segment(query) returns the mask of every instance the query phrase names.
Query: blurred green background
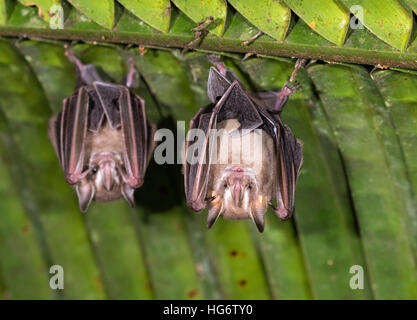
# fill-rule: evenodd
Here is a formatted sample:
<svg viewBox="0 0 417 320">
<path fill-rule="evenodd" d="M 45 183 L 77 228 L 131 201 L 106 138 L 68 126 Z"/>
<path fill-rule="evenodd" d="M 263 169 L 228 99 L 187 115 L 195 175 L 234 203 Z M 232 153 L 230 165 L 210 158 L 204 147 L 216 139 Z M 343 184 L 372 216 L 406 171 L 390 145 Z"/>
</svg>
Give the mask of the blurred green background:
<svg viewBox="0 0 417 320">
<path fill-rule="evenodd" d="M 206 213 L 195 214 L 187 210 L 184 201 L 181 167 L 177 165 L 160 166 L 151 161 L 143 187 L 136 194 L 137 209 L 131 210 L 123 200 L 105 204 L 94 203 L 86 214 L 79 213 L 75 192 L 67 185 L 47 136 L 47 117 L 61 109 L 61 101 L 73 91 L 76 81 L 75 69 L 65 56 L 63 45 L 31 40 L 14 43 L 2 40 L 0 44 L 0 114 L 1 160 L 0 281 L 3 298 L 65 298 L 69 299 L 120 298 L 200 299 L 205 298 L 250 299 L 309 299 L 416 298 L 417 294 L 415 257 L 416 249 L 416 223 L 414 189 L 417 175 L 415 161 L 417 106 L 416 75 L 386 69 L 371 74 L 363 67 L 344 65 L 314 64 L 299 72 L 298 79 L 304 87 L 290 99 L 283 113 L 283 119 L 304 143 L 304 162 L 296 193 L 296 215 L 291 221 L 280 222 L 271 211 L 267 213 L 265 233 L 259 234 L 251 222 L 219 220 L 210 231 L 205 228 Z M 145 99 L 148 117 L 160 127 L 176 129 L 176 120 L 189 120 L 199 107 L 207 103 L 206 87 L 209 65 L 205 54 L 192 52 L 182 56 L 176 52 L 149 49 L 141 56 L 136 48 L 126 51 L 118 47 L 81 44 L 72 48 L 84 63 L 93 63 L 118 83 L 127 71 L 126 54 L 134 55 L 141 78 L 137 93 Z M 237 72 L 252 90 L 278 90 L 291 73 L 294 64 L 288 59 L 253 58 L 243 61 L 224 57 L 226 64 Z M 49 267 L 55 264 L 63 266 L 65 273 L 65 289 L 60 291 L 49 290 Z M 364 266 L 365 290 L 352 290 L 349 285 L 352 265 Z"/>
<path fill-rule="evenodd" d="M 93 203 L 86 215 L 79 212 L 75 191 L 67 184 L 47 136 L 47 121 L 52 114 L 61 110 L 62 100 L 73 92 L 76 82 L 75 68 L 65 57 L 64 43 L 50 40 L 2 39 L 0 45 L 0 299 L 363 299 L 417 299 L 417 208 L 415 195 L 417 186 L 417 72 L 410 70 L 378 70 L 358 65 L 317 62 L 300 71 L 297 78 L 304 88 L 291 97 L 283 112 L 283 120 L 304 143 L 304 163 L 297 186 L 295 218 L 281 223 L 272 211 L 267 213 L 264 234 L 259 234 L 252 222 L 218 220 L 211 230 L 206 229 L 206 211 L 197 214 L 189 211 L 184 204 L 183 178 L 180 165 L 157 165 L 151 160 L 143 187 L 136 192 L 137 209 L 132 209 L 122 200 L 105 204 Z M 145 99 L 148 118 L 160 128 L 176 129 L 178 120 L 188 122 L 198 109 L 208 103 L 206 84 L 210 65 L 205 53 L 157 48 L 90 43 L 72 45 L 74 52 L 85 63 L 93 63 L 115 82 L 120 82 L 127 71 L 127 58 L 133 55 L 141 78 L 136 92 Z M 223 59 L 228 67 L 234 70 L 250 90 L 279 90 L 292 72 L 294 59 L 254 56 L 242 61 L 242 55 L 224 53 Z M 41 24 L 36 8 L 19 7 L 19 12 L 10 16 L 9 22 L 20 26 Z M 249 24 L 237 13 L 228 30 L 230 37 L 247 38 Z M 49 267 L 60 264 L 64 269 L 65 290 L 51 290 Z M 291 32 L 293 39 L 307 39 L 322 44 L 325 40 L 306 30 L 306 24 L 300 20 Z M 357 264 L 364 269 L 364 290 L 352 290 L 349 283 L 353 274 L 348 271 Z M 347 43 L 360 43 L 370 51 L 376 38 L 365 30 L 348 38 Z M 94 25 L 77 17 L 73 9 L 71 18 L 79 29 Z M 119 27 L 132 28 L 131 18 L 119 21 Z M 186 20 L 180 27 L 191 29 Z"/>
</svg>

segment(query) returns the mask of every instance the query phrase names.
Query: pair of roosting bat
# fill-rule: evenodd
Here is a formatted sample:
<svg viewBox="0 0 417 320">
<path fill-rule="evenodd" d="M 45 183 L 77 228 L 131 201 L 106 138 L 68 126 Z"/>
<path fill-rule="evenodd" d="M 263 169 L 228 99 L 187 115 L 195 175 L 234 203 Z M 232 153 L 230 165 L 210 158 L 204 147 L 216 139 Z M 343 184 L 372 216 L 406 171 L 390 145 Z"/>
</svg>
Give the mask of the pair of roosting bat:
<svg viewBox="0 0 417 320">
<path fill-rule="evenodd" d="M 209 60 L 217 67 L 210 69 L 208 84 L 208 96 L 212 103 L 201 109 L 190 122 L 190 130 L 185 147 L 185 159 L 184 170 L 187 205 L 196 212 L 208 207 L 208 227 L 212 226 L 219 216 L 228 219 L 251 219 L 262 233 L 264 226 L 264 215 L 269 205 L 273 206 L 275 212 L 282 221 L 290 218 L 294 208 L 295 185 L 302 162 L 302 147 L 289 128 L 280 120 L 280 114 L 289 96 L 301 87 L 292 80 L 301 64 L 297 63 L 292 77 L 279 92 L 248 93 L 234 72 L 226 68 L 218 57 L 210 56 Z M 155 126 L 146 119 L 144 100 L 133 92 L 136 76 L 133 60 L 129 60 L 129 71 L 123 84 L 104 83 L 93 65 L 85 65 L 69 50 L 67 56 L 77 66 L 78 82 L 75 92 L 63 101 L 63 110 L 49 120 L 49 136 L 64 172 L 66 181 L 75 187 L 81 211 L 85 212 L 92 200 L 104 202 L 124 197 L 133 208 L 134 205 L 134 190 L 143 184 L 145 172 L 154 146 L 153 138 Z M 204 141 L 191 137 L 194 128 L 204 133 Z M 276 199 L 276 205 L 271 204 Z"/>
</svg>

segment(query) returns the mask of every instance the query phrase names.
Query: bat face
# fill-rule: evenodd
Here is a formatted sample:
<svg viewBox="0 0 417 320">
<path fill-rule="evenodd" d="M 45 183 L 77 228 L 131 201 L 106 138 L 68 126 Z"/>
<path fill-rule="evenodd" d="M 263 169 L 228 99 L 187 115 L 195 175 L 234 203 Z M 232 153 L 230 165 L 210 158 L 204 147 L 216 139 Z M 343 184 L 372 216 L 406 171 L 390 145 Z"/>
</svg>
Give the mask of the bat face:
<svg viewBox="0 0 417 320">
<path fill-rule="evenodd" d="M 117 199 L 122 196 L 121 190 L 121 186 L 123 182 L 123 176 L 120 174 L 125 167 L 123 156 L 124 149 L 122 141 L 122 134 L 120 129 L 113 130 L 107 123 L 99 132 L 95 133 L 91 132 L 87 132 L 85 150 L 86 154 L 84 168 L 89 172 L 85 177 L 81 183 L 93 185 L 94 193 L 94 200 L 103 202 Z"/>
<path fill-rule="evenodd" d="M 212 103 L 199 111 L 190 123 L 190 129 L 198 129 L 203 131 L 206 137 L 198 156 L 200 161 L 194 162 L 186 161 L 184 165 L 185 185 L 187 205 L 196 212 L 208 207 L 207 225 L 209 229 L 220 216 L 226 219 L 251 219 L 262 233 L 264 226 L 264 215 L 269 205 L 273 206 L 275 212 L 281 220 L 286 220 L 293 214 L 295 187 L 302 161 L 302 145 L 294 136 L 289 127 L 282 123 L 279 115 L 289 95 L 301 87 L 295 83 L 286 83 L 280 92 L 248 93 L 234 72 L 227 69 L 220 60 L 211 60 L 218 68 L 211 68 L 208 81 L 208 95 Z M 186 143 L 186 159 L 195 154 L 194 140 L 189 137 Z M 276 201 L 276 207 L 271 203 Z M 215 137 L 213 143 L 213 131 Z"/>
<path fill-rule="evenodd" d="M 206 198 L 216 197 L 207 206 L 209 213 L 209 227 L 213 224 L 219 216 L 228 219 L 252 219 L 256 224 L 261 224 L 269 203 L 273 197 L 273 191 L 275 187 L 276 157 L 273 140 L 269 135 L 265 134 L 262 130 L 252 131 L 244 135 L 231 133 L 236 132 L 240 125 L 239 121 L 235 119 L 230 119 L 218 123 L 218 130 L 225 129 L 219 136 L 217 143 L 217 161 L 211 164 Z"/>
<path fill-rule="evenodd" d="M 74 56 L 72 52 L 68 52 L 68 56 L 77 66 L 79 81 L 78 87 L 72 95 L 64 100 L 62 112 L 55 115 L 49 120 L 49 130 L 48 134 L 63 169 L 66 181 L 75 187 L 81 211 L 85 212 L 92 200 L 104 202 L 114 200 L 123 196 L 133 208 L 134 205 L 133 191 L 142 185 L 148 161 L 153 148 L 153 138 L 154 126 L 146 120 L 144 101 L 132 91 L 135 68 L 130 60 L 130 69 L 125 86 L 102 82 L 94 66 L 90 65 L 84 65 Z"/>
</svg>

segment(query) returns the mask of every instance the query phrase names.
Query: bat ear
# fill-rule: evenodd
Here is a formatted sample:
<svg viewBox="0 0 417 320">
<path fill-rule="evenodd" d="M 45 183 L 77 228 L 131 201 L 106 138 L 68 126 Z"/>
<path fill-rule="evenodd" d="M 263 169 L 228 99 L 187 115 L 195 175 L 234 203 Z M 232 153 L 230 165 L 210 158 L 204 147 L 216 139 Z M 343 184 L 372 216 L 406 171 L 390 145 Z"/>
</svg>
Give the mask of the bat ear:
<svg viewBox="0 0 417 320">
<path fill-rule="evenodd" d="M 79 205 L 80 209 L 82 212 L 86 212 L 90 204 L 94 197 L 95 192 L 94 187 L 90 182 L 84 183 L 81 182 L 76 185 L 76 191 L 79 201 Z"/>
<path fill-rule="evenodd" d="M 207 227 L 210 229 L 214 224 L 217 220 L 220 215 L 221 215 L 222 211 L 222 205 L 215 205 L 208 210 Z"/>
<path fill-rule="evenodd" d="M 249 213 L 252 220 L 256 226 L 260 233 L 264 231 L 264 215 L 266 211 L 267 207 L 263 206 L 263 204 L 259 203 L 257 203 L 252 206 L 253 210 L 249 210 L 251 211 Z"/>
<path fill-rule="evenodd" d="M 121 192 L 123 196 L 132 208 L 136 207 L 135 206 L 134 195 L 134 189 L 129 186 L 128 184 L 124 183 L 122 185 Z"/>
</svg>

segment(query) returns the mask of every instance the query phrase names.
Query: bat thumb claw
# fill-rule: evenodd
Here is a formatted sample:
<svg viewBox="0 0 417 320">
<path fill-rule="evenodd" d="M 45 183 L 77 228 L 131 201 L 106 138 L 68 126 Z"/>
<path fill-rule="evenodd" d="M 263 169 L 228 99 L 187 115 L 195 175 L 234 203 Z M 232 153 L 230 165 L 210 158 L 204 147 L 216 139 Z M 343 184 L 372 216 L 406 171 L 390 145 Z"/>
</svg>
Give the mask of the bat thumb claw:
<svg viewBox="0 0 417 320">
<path fill-rule="evenodd" d="M 275 208 L 274 210 L 277 215 L 281 221 L 284 221 L 289 219 L 292 215 L 292 211 L 284 207 L 279 207 L 281 208 Z"/>
</svg>

